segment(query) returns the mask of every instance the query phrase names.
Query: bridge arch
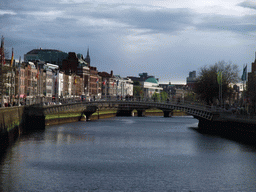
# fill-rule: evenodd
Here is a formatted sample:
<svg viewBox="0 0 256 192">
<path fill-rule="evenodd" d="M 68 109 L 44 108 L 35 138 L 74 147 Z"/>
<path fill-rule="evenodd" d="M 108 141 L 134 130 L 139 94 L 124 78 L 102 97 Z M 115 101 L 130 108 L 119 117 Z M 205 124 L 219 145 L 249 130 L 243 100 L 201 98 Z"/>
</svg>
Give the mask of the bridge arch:
<svg viewBox="0 0 256 192">
<path fill-rule="evenodd" d="M 198 119 L 202 118 L 210 121 L 214 118 L 216 118 L 219 113 L 210 108 L 206 106 L 191 104 L 169 102 L 169 103 L 152 102 L 144 101 L 113 101 L 102 101 L 84 102 L 78 103 L 66 104 L 59 106 L 43 106 L 44 115 L 54 113 L 58 112 L 59 113 L 80 112 L 82 118 L 85 114 L 87 119 L 94 113 L 98 110 L 106 110 L 113 109 L 117 110 L 117 116 L 132 116 L 135 109 L 138 116 L 144 116 L 147 109 L 151 109 L 153 108 L 162 110 L 164 114 L 164 117 L 168 117 L 172 116 L 174 110 L 179 110 L 187 113 L 193 116 Z"/>
</svg>

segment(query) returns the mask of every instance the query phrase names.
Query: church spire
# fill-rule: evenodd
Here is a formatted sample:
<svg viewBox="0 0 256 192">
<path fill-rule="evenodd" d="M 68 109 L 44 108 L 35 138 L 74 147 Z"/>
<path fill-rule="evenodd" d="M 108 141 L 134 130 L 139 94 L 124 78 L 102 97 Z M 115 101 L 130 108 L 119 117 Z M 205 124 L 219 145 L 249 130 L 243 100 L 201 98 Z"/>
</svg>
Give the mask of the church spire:
<svg viewBox="0 0 256 192">
<path fill-rule="evenodd" d="M 89 52 L 89 48 L 88 46 L 87 53 L 85 60 L 88 64 L 89 67 L 90 65 L 90 59 Z"/>
</svg>

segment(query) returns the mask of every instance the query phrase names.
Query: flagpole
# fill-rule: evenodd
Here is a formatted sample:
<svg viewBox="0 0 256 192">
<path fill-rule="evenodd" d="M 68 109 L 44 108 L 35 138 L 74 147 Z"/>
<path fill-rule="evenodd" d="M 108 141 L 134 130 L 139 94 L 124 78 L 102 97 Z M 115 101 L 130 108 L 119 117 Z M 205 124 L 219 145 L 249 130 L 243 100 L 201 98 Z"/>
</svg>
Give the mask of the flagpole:
<svg viewBox="0 0 256 192">
<path fill-rule="evenodd" d="M 242 80 L 243 84 L 243 102 L 242 102 L 244 105 L 244 64 L 243 66 L 243 73 L 242 78 L 243 76 Z"/>
<path fill-rule="evenodd" d="M 96 90 L 97 88 L 96 93 L 98 97 L 98 86 L 99 82 L 97 77 Z"/>
<path fill-rule="evenodd" d="M 11 96 L 10 100 L 10 104 L 12 105 L 14 100 L 13 97 L 14 92 L 13 85 L 13 77 L 14 79 L 13 72 L 14 72 L 13 67 L 13 62 L 14 58 L 13 47 L 12 49 L 12 54 L 10 66 L 11 68 L 11 85 L 10 98 Z"/>
<path fill-rule="evenodd" d="M 243 65 L 243 73 L 241 79 L 243 83 L 243 106 L 244 104 L 244 97 L 245 93 L 244 95 L 245 91 L 244 92 L 245 87 L 244 89 L 245 85 L 244 84 L 247 78 L 247 63 L 244 67 Z"/>
<path fill-rule="evenodd" d="M 19 63 L 18 76 L 18 106 L 20 106 L 20 70 L 21 60 L 21 56 L 19 59 Z"/>
<path fill-rule="evenodd" d="M 223 107 L 223 103 L 222 90 L 222 71 L 221 73 L 221 81 L 220 79 L 221 84 L 220 82 L 221 88 L 221 92 L 220 90 L 221 94 L 221 107 Z"/>
<path fill-rule="evenodd" d="M 4 55 L 4 38 L 2 35 L 1 42 L 1 77 L 2 75 L 1 79 L 2 81 L 1 85 L 2 83 L 1 92 L 1 107 L 4 107 L 4 92 L 3 94 L 4 90 L 4 77 L 3 72 L 4 58 L 5 60 Z"/>
<path fill-rule="evenodd" d="M 222 107 L 222 71 L 219 71 L 217 74 L 217 81 L 219 85 L 219 97 L 220 107 Z"/>
<path fill-rule="evenodd" d="M 220 83 L 218 82 L 219 85 L 219 102 L 220 102 L 220 106 L 221 106 L 221 93 L 220 93 L 221 87 L 220 86 L 221 86 Z M 217 80 L 219 80 L 217 79 Z M 219 74 L 218 74 L 219 75 Z M 217 78 L 218 78 L 218 77 Z"/>
</svg>

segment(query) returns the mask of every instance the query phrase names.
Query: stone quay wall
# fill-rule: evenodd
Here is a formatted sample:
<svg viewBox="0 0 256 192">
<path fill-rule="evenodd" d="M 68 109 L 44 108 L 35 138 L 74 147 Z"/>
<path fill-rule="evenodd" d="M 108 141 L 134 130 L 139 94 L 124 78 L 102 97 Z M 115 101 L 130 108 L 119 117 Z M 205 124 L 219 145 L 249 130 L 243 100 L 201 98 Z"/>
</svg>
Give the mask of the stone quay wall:
<svg viewBox="0 0 256 192">
<path fill-rule="evenodd" d="M 24 110 L 24 106 L 19 106 L 21 107 L 16 107 L 0 108 L 0 152 L 1 152 L 21 134 L 23 130 L 21 125 L 22 123 L 22 119 Z"/>
</svg>

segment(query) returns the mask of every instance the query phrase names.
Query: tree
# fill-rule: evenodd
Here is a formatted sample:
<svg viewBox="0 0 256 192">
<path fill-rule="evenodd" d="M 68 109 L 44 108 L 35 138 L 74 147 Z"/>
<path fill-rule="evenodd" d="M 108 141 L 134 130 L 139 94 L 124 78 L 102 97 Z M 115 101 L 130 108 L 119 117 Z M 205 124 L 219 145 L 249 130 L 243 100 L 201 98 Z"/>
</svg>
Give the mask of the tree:
<svg viewBox="0 0 256 192">
<path fill-rule="evenodd" d="M 137 81 L 134 82 L 133 93 L 134 97 L 143 98 L 144 94 L 143 89 L 140 85 L 141 84 Z"/>
<path fill-rule="evenodd" d="M 161 101 L 166 101 L 168 97 L 168 94 L 164 91 L 163 90 L 160 94 Z"/>
<path fill-rule="evenodd" d="M 155 101 L 160 101 L 160 94 L 155 92 L 154 93 L 152 96 L 152 99 Z"/>
<path fill-rule="evenodd" d="M 205 101 L 207 105 L 213 104 L 215 100 L 219 100 L 219 104 L 221 102 L 219 99 L 220 87 L 217 80 L 217 76 L 219 71 L 223 72 L 222 73 L 222 96 L 223 100 L 230 96 L 232 89 L 229 85 L 232 83 L 237 83 L 239 80 L 238 71 L 238 67 L 236 64 L 232 64 L 232 62 L 227 63 L 224 61 L 220 61 L 210 66 L 205 66 L 200 69 L 199 75 L 197 79 L 197 83 L 195 84 L 194 91 L 197 95 L 200 100 Z"/>
</svg>

